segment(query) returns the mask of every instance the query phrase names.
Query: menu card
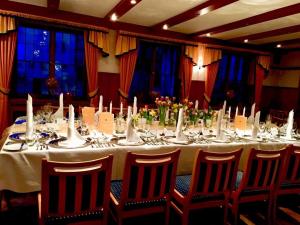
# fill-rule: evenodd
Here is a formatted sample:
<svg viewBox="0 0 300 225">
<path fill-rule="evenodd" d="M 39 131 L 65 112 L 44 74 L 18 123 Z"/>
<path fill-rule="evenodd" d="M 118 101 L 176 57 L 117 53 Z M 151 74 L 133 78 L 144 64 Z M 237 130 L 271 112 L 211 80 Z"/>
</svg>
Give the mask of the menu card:
<svg viewBox="0 0 300 225">
<path fill-rule="evenodd" d="M 241 115 L 237 115 L 235 118 L 234 124 L 236 129 L 242 130 L 246 130 L 247 126 L 247 117 Z"/>
<path fill-rule="evenodd" d="M 103 112 L 99 114 L 99 119 L 98 123 L 97 130 L 106 134 L 112 134 L 113 132 L 114 118 L 113 114 L 112 114 L 108 112 Z"/>
<path fill-rule="evenodd" d="M 84 123 L 88 126 L 93 126 L 95 122 L 95 108 L 93 107 L 83 107 L 82 110 L 82 115 Z"/>
</svg>

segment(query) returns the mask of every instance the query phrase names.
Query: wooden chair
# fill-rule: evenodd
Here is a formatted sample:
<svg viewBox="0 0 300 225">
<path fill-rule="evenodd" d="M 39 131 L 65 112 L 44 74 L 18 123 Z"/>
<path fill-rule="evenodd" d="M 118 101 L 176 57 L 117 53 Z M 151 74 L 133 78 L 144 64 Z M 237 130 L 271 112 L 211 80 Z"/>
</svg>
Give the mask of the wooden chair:
<svg viewBox="0 0 300 225">
<path fill-rule="evenodd" d="M 177 165 L 180 151 L 178 148 L 177 150 L 169 153 L 152 155 L 136 154 L 129 152 L 127 155 L 124 171 L 123 181 L 112 181 L 111 188 L 111 211 L 113 218 L 117 221 L 117 225 L 121 225 L 126 218 L 152 214 L 157 213 L 165 213 L 165 224 L 168 224 L 169 218 L 170 193 L 174 188 Z"/>
<path fill-rule="evenodd" d="M 280 183 L 279 188 L 277 193 L 278 195 L 293 194 L 299 194 L 300 192 L 300 146 L 294 146 L 290 145 L 287 150 L 287 153 L 284 165 L 280 178 Z"/>
<path fill-rule="evenodd" d="M 41 192 L 38 197 L 39 207 L 39 224 L 66 224 L 79 222 L 82 224 L 87 221 L 86 225 L 92 222 L 97 222 L 97 224 L 107 224 L 108 211 L 109 205 L 109 194 L 111 175 L 113 156 L 110 155 L 101 159 L 97 159 L 92 161 L 78 162 L 60 162 L 48 161 L 45 159 L 42 160 L 42 183 Z"/>
<path fill-rule="evenodd" d="M 286 153 L 286 149 L 278 150 L 261 150 L 251 149 L 248 160 L 246 169 L 243 173 L 239 173 L 236 186 L 238 186 L 236 190 L 232 192 L 230 203 L 230 206 L 234 220 L 234 224 L 238 224 L 239 215 L 239 211 L 240 205 L 244 203 L 263 202 L 267 202 L 267 220 L 268 224 L 273 224 L 275 219 L 272 213 L 274 209 L 275 199 L 275 191 L 279 184 L 279 174 L 283 167 L 283 161 Z"/>
<path fill-rule="evenodd" d="M 228 203 L 231 192 L 234 187 L 240 158 L 242 149 L 231 152 L 206 152 L 199 149 L 194 165 L 193 170 L 191 175 L 177 176 L 175 190 L 172 197 L 171 205 L 181 217 L 182 225 L 187 225 L 189 221 L 189 217 L 190 211 L 199 209 L 208 208 L 223 207 L 224 211 L 223 221 L 226 225 L 227 221 Z"/>
<path fill-rule="evenodd" d="M 287 212 L 292 210 L 290 209 L 286 210 L 286 207 L 291 208 L 295 205 L 299 206 L 299 202 L 300 196 L 296 196 L 300 194 L 300 146 L 294 146 L 290 145 L 287 150 L 287 153 L 285 159 L 284 167 L 280 175 L 280 184 L 277 193 L 277 198 L 276 204 L 277 202 L 278 207 L 281 211 L 285 210 Z M 274 207 L 275 211 L 274 213 L 276 216 L 277 207 Z M 298 222 L 300 222 L 300 218 L 298 215 Z"/>
</svg>

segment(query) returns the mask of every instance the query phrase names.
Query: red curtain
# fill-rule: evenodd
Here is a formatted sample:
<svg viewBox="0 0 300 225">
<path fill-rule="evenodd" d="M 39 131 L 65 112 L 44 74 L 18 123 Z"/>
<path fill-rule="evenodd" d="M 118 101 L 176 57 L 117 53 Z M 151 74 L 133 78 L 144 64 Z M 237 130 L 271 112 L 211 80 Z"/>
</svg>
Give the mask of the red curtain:
<svg viewBox="0 0 300 225">
<path fill-rule="evenodd" d="M 206 68 L 206 74 L 205 91 L 204 108 L 207 109 L 210 101 L 211 97 L 215 82 L 218 71 L 219 66 L 219 62 L 218 61 L 208 65 Z"/>
<path fill-rule="evenodd" d="M 125 94 L 124 95 L 128 96 L 129 91 L 132 80 L 135 67 L 137 59 L 137 54 L 138 54 L 137 50 L 133 50 L 120 56 L 120 91 Z M 122 103 L 123 101 L 123 99 L 121 99 Z M 124 102 L 125 104 L 126 102 L 126 101 Z"/>
<path fill-rule="evenodd" d="M 3 130 L 8 126 L 10 122 L 9 103 L 8 95 L 10 90 L 10 83 L 13 64 L 16 46 L 17 34 L 17 32 L 8 32 L 10 33 L 2 34 L 0 36 L 0 122 L 0 133 L 2 134 Z"/>
<path fill-rule="evenodd" d="M 181 98 L 184 99 L 189 98 L 190 89 L 191 85 L 192 76 L 193 68 L 193 63 L 192 59 L 185 56 L 181 56 L 181 61 L 180 66 L 181 64 L 180 70 L 182 86 L 181 91 Z"/>
<path fill-rule="evenodd" d="M 98 104 L 98 75 L 97 71 L 98 59 L 98 48 L 92 44 L 88 42 L 88 32 L 85 32 L 84 34 L 85 46 L 85 58 L 87 71 L 88 89 L 88 94 L 90 98 L 90 105 L 96 107 Z"/>
<path fill-rule="evenodd" d="M 256 108 L 260 108 L 261 95 L 262 91 L 262 86 L 266 70 L 261 66 L 257 64 L 256 63 L 256 68 L 255 85 L 255 98 Z"/>
</svg>

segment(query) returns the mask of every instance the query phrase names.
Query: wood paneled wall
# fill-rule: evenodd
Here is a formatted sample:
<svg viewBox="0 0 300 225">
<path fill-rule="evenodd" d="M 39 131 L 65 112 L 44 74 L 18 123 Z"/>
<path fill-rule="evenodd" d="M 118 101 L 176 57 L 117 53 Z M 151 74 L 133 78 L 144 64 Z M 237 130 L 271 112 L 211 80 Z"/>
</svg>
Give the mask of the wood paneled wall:
<svg viewBox="0 0 300 225">
<path fill-rule="evenodd" d="M 98 78 L 99 86 L 99 94 L 102 95 L 103 95 L 103 104 L 108 107 L 111 100 L 113 103 L 113 107 L 118 107 L 119 105 L 119 97 L 118 90 L 120 86 L 120 80 L 119 75 L 120 74 L 116 73 L 98 72 L 99 80 Z"/>
</svg>

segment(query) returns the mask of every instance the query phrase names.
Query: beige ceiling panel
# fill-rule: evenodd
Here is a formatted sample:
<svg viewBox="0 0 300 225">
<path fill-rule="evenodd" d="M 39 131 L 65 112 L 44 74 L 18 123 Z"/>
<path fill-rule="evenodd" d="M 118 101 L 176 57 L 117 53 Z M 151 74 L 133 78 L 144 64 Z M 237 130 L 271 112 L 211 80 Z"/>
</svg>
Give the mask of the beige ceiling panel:
<svg viewBox="0 0 300 225">
<path fill-rule="evenodd" d="M 221 39 L 226 40 L 234 38 L 253 34 L 258 33 L 274 30 L 286 27 L 297 25 L 299 25 L 300 17 L 300 13 L 290 16 L 284 17 L 266 22 L 261 23 L 237 29 L 234 30 L 221 33 L 218 33 L 214 35 L 212 35 L 212 37 Z"/>
<path fill-rule="evenodd" d="M 169 18 L 181 13 L 194 7 L 206 1 L 207 0 L 143 0 L 124 15 L 120 19 L 121 22 L 133 23 L 135 24 L 147 26 L 151 26 Z"/>
<path fill-rule="evenodd" d="M 300 38 L 300 32 L 298 32 L 296 33 L 289 34 L 283 35 L 275 36 L 268 38 L 267 38 L 256 40 L 252 42 L 251 41 L 248 43 L 259 44 L 263 44 L 272 42 L 276 42 L 280 43 L 280 41 L 296 39 Z"/>
<path fill-rule="evenodd" d="M 268 2 L 272 2 L 272 4 L 263 4 L 259 5 L 249 4 L 244 3 L 240 1 L 231 4 L 227 6 L 223 7 L 204 15 L 195 18 L 170 28 L 170 30 L 186 33 L 192 33 L 203 30 L 219 26 L 257 15 L 273 10 L 298 3 L 299 3 L 299 0 L 287 0 L 275 1 L 271 0 L 267 0 Z"/>
<path fill-rule="evenodd" d="M 46 7 L 47 5 L 47 0 L 11 0 L 15 2 L 30 4 L 33 5 Z M 0 0 L 1 1 L 3 0 Z"/>
<path fill-rule="evenodd" d="M 62 10 L 78 13 L 97 17 L 103 17 L 121 0 L 60 0 L 60 4 L 59 9 Z"/>
</svg>

